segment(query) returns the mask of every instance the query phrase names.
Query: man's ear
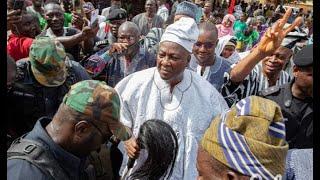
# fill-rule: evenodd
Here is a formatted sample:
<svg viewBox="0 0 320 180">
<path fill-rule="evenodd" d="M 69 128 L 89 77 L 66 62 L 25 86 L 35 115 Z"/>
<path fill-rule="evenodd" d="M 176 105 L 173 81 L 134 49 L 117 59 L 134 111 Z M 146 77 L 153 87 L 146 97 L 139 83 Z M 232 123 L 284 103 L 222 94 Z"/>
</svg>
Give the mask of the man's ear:
<svg viewBox="0 0 320 180">
<path fill-rule="evenodd" d="M 84 121 L 79 121 L 81 122 L 77 122 L 74 126 L 74 132 L 76 136 L 81 137 L 89 133 L 90 131 L 90 126 L 88 122 Z"/>
<path fill-rule="evenodd" d="M 189 65 L 191 58 L 191 54 L 189 54 L 187 58 L 187 62 L 186 67 L 189 67 Z"/>
<path fill-rule="evenodd" d="M 239 177 L 238 176 L 235 172 L 229 170 L 225 171 L 222 175 L 222 179 L 225 180 L 239 180 Z"/>
<path fill-rule="evenodd" d="M 299 70 L 297 66 L 295 64 L 292 69 L 292 74 L 293 72 L 294 77 L 297 77 L 297 74 Z"/>
</svg>

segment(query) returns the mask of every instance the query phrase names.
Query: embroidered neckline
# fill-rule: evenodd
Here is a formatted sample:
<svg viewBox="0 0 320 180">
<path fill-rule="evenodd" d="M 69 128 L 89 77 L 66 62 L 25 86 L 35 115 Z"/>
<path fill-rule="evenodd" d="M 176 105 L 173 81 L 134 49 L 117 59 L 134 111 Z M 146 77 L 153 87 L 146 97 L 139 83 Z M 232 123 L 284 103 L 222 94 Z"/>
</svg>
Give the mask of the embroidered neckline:
<svg viewBox="0 0 320 180">
<path fill-rule="evenodd" d="M 190 88 L 192 83 L 193 83 L 193 78 L 191 73 L 190 71 L 188 75 L 185 71 L 184 74 L 184 78 L 181 82 L 176 85 L 175 86 L 171 94 L 170 99 L 170 103 L 172 103 L 173 95 L 175 94 L 173 94 L 176 88 L 181 94 L 181 96 L 180 98 L 177 106 L 173 108 L 166 108 L 164 103 L 162 101 L 162 95 L 161 91 L 167 88 L 170 88 L 170 85 L 164 85 L 163 87 L 159 87 L 162 85 L 158 84 L 157 83 L 155 77 L 156 77 L 157 69 L 155 69 L 153 75 L 153 81 L 159 92 L 160 98 L 160 104 L 163 109 L 167 111 L 173 111 L 180 107 L 181 104 L 184 96 L 184 93 Z M 187 83 L 188 79 L 190 79 L 190 83 L 188 84 L 184 87 L 183 85 Z M 180 87 L 181 86 L 183 87 Z"/>
</svg>

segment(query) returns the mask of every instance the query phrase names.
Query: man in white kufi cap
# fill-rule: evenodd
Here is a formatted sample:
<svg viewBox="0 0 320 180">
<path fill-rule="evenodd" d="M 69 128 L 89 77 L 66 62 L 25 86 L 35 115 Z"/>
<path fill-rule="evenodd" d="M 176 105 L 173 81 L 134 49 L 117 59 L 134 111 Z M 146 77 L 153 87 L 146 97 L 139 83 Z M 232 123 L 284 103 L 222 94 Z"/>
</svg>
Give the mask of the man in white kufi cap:
<svg viewBox="0 0 320 180">
<path fill-rule="evenodd" d="M 182 17 L 172 25 L 168 26 L 161 39 L 157 59 L 157 67 L 151 68 L 131 74 L 118 83 L 115 88 L 119 94 L 121 100 L 120 121 L 125 125 L 132 129 L 134 136 L 137 136 L 140 127 L 147 119 L 157 119 L 162 120 L 169 124 L 174 130 L 178 138 L 179 145 L 178 154 L 174 165 L 173 174 L 167 179 L 196 179 L 198 173 L 196 167 L 197 147 L 202 136 L 212 120 L 223 111 L 227 109 L 227 105 L 223 98 L 213 86 L 194 72 L 187 69 L 190 59 L 193 45 L 197 40 L 199 35 L 199 31 L 194 19 L 186 17 Z M 121 174 L 127 163 L 128 157 L 135 158 L 140 154 L 135 164 L 140 164 L 144 152 L 140 151 L 135 138 L 131 139 L 119 145 L 124 154 L 124 158 L 120 174 Z"/>
</svg>

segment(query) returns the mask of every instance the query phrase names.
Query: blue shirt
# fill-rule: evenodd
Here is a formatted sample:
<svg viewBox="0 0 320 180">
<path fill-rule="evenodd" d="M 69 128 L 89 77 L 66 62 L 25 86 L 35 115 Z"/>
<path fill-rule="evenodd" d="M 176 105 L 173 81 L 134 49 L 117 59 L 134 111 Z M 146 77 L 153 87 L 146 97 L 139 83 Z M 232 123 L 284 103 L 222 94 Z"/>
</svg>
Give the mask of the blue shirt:
<svg viewBox="0 0 320 180">
<path fill-rule="evenodd" d="M 219 56 L 217 56 L 215 57 L 215 61 L 213 65 L 205 67 L 205 70 L 203 74 L 201 74 L 201 67 L 199 66 L 195 56 L 193 55 L 192 55 L 190 63 L 189 68 L 190 69 L 196 72 L 197 72 L 197 74 L 203 77 L 208 81 L 220 92 L 221 88 L 224 83 L 224 73 L 227 72 L 228 74 L 231 68 L 231 63 L 228 61 Z"/>
<path fill-rule="evenodd" d="M 155 66 L 156 64 L 156 58 L 154 54 L 150 53 L 141 45 L 136 55 L 132 58 L 131 62 L 126 61 L 123 56 L 119 55 L 111 56 L 108 55 L 108 51 L 100 56 L 100 57 L 104 59 L 106 63 L 105 69 L 106 75 L 105 81 L 109 86 L 113 87 L 120 81 L 125 77 L 135 72 L 150 68 Z"/>
<path fill-rule="evenodd" d="M 80 179 L 81 173 L 84 172 L 85 162 L 86 159 L 81 159 L 66 151 L 61 147 L 54 142 L 45 129 L 47 125 L 52 120 L 48 118 L 44 117 L 39 119 L 32 130 L 28 134 L 25 138 L 36 141 L 40 143 L 47 149 L 51 152 L 56 161 L 58 162 L 60 167 L 65 170 L 65 172 L 72 180 L 76 180 Z M 34 180 L 47 180 L 52 178 L 47 176 L 39 169 L 34 165 L 25 160 L 19 159 L 13 159 L 7 161 L 7 180 L 23 180 L 27 179 Z"/>
</svg>

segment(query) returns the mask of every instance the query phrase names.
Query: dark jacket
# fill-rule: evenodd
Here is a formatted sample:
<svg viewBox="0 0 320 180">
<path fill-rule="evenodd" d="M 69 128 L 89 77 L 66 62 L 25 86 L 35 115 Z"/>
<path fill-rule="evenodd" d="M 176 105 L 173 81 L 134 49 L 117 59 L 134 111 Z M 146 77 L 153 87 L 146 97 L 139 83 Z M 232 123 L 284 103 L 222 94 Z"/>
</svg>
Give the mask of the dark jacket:
<svg viewBox="0 0 320 180">
<path fill-rule="evenodd" d="M 67 61 L 67 67 L 68 75 L 65 83 L 60 86 L 56 87 L 46 87 L 38 83 L 32 73 L 31 68 L 31 63 L 28 61 L 22 60 L 17 62 L 17 73 L 14 87 L 11 90 L 8 94 L 9 103 L 8 105 L 7 120 L 9 132 L 8 132 L 14 139 L 31 130 L 35 124 L 36 120 L 43 116 L 53 117 L 59 106 L 64 96 L 69 90 L 70 86 L 80 81 L 90 79 L 89 75 L 86 72 L 83 67 L 76 62 L 72 61 Z"/>
<path fill-rule="evenodd" d="M 61 147 L 55 143 L 47 133 L 45 128 L 49 123 L 52 120 L 48 118 L 41 118 L 36 124 L 31 132 L 29 132 L 25 138 L 28 139 L 33 140 L 43 145 L 44 148 L 49 150 L 58 164 L 65 172 L 68 177 L 73 180 L 78 180 L 86 176 L 85 171 L 86 159 L 81 159 L 66 151 Z M 53 179 L 53 178 L 46 176 L 47 175 L 34 165 L 25 160 L 19 159 L 12 159 L 7 161 L 7 180 L 23 180 L 27 179 L 36 180 L 44 180 Z"/>
<path fill-rule="evenodd" d="M 308 98 L 303 100 L 299 100 L 292 95 L 291 87 L 294 81 L 290 82 L 279 87 L 275 86 L 269 88 L 261 91 L 259 95 L 263 97 L 274 101 L 279 104 L 281 108 L 283 116 L 285 121 L 286 129 L 286 140 L 288 141 L 290 149 L 295 148 L 301 149 L 304 148 L 313 148 L 313 98 Z M 298 101 L 300 101 L 300 105 L 297 104 Z"/>
</svg>

